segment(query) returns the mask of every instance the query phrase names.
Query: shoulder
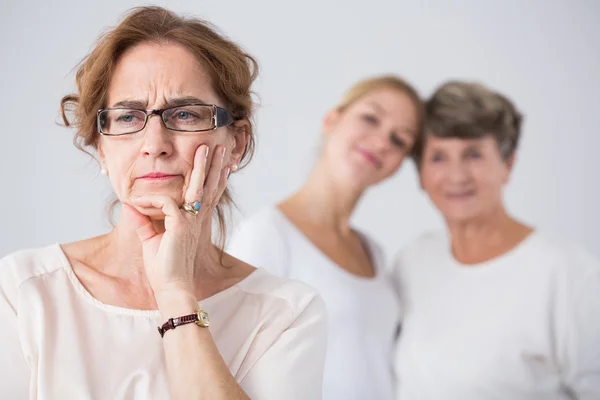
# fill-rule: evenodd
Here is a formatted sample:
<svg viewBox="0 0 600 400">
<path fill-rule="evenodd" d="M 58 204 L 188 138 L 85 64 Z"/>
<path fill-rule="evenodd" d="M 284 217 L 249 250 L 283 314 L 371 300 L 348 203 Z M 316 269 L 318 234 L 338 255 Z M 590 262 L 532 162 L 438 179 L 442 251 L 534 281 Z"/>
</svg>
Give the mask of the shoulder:
<svg viewBox="0 0 600 400">
<path fill-rule="evenodd" d="M 594 255 L 581 245 L 559 234 L 543 231 L 534 231 L 523 249 L 522 256 L 527 258 L 534 259 L 542 265 L 549 266 L 561 275 L 568 275 L 582 279 L 593 276 L 600 276 L 600 259 Z"/>
<path fill-rule="evenodd" d="M 25 282 L 48 275 L 58 270 L 62 270 L 64 266 L 62 251 L 57 243 L 51 246 L 21 250 L 7 255 L 0 259 L 0 300 L 7 302 L 15 309 L 16 305 L 19 289 Z"/>
<path fill-rule="evenodd" d="M 249 295 L 258 296 L 260 303 L 271 303 L 279 306 L 275 308 L 284 308 L 291 321 L 296 320 L 300 315 L 308 313 L 318 317 L 324 317 L 326 313 L 325 309 L 325 305 L 321 297 L 313 288 L 301 281 L 293 279 L 281 277 L 273 274 L 262 268 L 259 268 L 248 278 L 238 284 L 238 289 Z"/>
<path fill-rule="evenodd" d="M 272 205 L 261 209 L 245 218 L 234 226 L 232 237 L 230 243 L 230 248 L 235 248 L 242 246 L 242 242 L 246 242 L 259 243 L 264 241 L 281 240 L 289 236 L 290 231 L 284 216 L 275 205 Z"/>
<path fill-rule="evenodd" d="M 54 244 L 49 246 L 22 250 L 12 253 L 0 259 L 0 282 L 9 280 L 18 285 L 30 279 L 51 273 L 64 267 L 64 256 L 58 244 Z"/>
<path fill-rule="evenodd" d="M 281 230 L 285 222 L 281 213 L 275 205 L 271 205 L 260 209 L 242 220 L 238 225 L 236 230 L 241 231 L 265 231 L 270 230 L 274 231 Z"/>
<path fill-rule="evenodd" d="M 448 234 L 444 231 L 429 231 L 418 236 L 394 254 L 393 266 L 408 264 L 419 263 L 428 258 L 440 257 L 440 255 L 445 254 L 448 248 Z"/>
</svg>

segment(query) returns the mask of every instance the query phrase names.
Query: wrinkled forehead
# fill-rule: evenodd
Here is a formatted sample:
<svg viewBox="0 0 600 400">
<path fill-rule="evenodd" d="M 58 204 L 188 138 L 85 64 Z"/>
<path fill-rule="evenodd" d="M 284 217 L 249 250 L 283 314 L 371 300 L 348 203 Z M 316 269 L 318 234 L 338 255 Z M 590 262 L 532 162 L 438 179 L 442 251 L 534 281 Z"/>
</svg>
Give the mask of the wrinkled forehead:
<svg viewBox="0 0 600 400">
<path fill-rule="evenodd" d="M 111 77 L 107 95 L 107 107 L 111 107 L 118 103 L 129 101 L 140 103 L 146 108 L 155 108 L 167 106 L 172 99 L 189 98 L 201 99 L 204 103 L 221 105 L 219 100 L 213 89 L 211 80 L 206 70 L 193 54 L 182 46 L 177 44 L 142 43 L 126 51 L 119 60 Z"/>
</svg>

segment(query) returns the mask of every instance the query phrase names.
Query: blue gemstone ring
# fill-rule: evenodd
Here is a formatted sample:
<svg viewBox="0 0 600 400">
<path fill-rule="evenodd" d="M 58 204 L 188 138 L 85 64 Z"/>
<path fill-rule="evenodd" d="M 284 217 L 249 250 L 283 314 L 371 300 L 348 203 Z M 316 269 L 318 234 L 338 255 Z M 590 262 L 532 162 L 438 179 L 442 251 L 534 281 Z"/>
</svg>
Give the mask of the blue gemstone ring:
<svg viewBox="0 0 600 400">
<path fill-rule="evenodd" d="M 195 216 L 199 213 L 201 207 L 201 203 L 200 201 L 197 201 L 193 202 L 184 202 L 183 207 L 184 210 L 191 214 Z"/>
</svg>

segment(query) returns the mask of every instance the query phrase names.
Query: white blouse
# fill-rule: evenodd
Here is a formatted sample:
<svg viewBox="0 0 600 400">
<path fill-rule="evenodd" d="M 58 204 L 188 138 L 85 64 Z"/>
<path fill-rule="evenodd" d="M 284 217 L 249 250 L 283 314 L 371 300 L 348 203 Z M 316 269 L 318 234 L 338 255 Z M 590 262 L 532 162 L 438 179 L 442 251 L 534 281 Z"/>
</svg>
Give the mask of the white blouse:
<svg viewBox="0 0 600 400">
<path fill-rule="evenodd" d="M 545 232 L 535 232 L 512 250 L 487 262 L 469 266 L 459 263 L 452 254 L 450 237 L 443 231 L 424 235 L 398 254 L 394 266 L 394 275 L 404 308 L 403 328 L 397 351 L 396 365 L 399 379 L 397 398 L 403 400 L 494 400 L 498 399 L 521 400 L 600 400 L 600 261 L 582 248 Z"/>
<path fill-rule="evenodd" d="M 159 311 L 127 309 L 103 304 L 91 296 L 78 280 L 60 246 L 54 245 L 48 247 L 18 252 L 0 259 L 0 397 L 8 399 L 166 399 L 170 397 L 161 338 L 156 327 L 162 323 Z M 279 278 L 259 268 L 237 284 L 200 302 L 199 306 L 209 313 L 211 320 L 210 331 L 223 358 L 236 380 L 251 398 L 260 400 L 321 399 L 323 366 L 326 346 L 326 323 L 324 303 L 315 292 L 300 282 Z"/>
</svg>

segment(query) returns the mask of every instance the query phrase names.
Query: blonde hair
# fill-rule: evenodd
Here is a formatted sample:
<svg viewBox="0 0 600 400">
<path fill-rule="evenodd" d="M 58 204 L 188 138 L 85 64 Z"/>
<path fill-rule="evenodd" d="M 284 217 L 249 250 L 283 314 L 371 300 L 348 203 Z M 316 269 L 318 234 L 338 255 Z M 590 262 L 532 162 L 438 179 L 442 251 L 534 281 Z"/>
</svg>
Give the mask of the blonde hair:
<svg viewBox="0 0 600 400">
<path fill-rule="evenodd" d="M 450 81 L 437 88 L 425 105 L 427 115 L 424 134 L 414 149 L 413 156 L 418 167 L 421 165 L 422 153 L 427 136 L 463 138 L 464 139 L 479 138 L 491 135 L 495 138 L 502 157 L 506 161 L 513 155 L 518 146 L 523 116 L 512 102 L 505 96 L 478 83 L 472 82 Z"/>
<path fill-rule="evenodd" d="M 395 75 L 383 75 L 362 80 L 354 84 L 351 88 L 346 91 L 339 102 L 336 107 L 338 110 L 342 111 L 355 102 L 365 96 L 377 90 L 388 89 L 396 90 L 405 95 L 412 101 L 417 113 L 417 134 L 421 135 L 423 128 L 425 116 L 424 105 L 416 89 L 405 80 Z"/>
</svg>

